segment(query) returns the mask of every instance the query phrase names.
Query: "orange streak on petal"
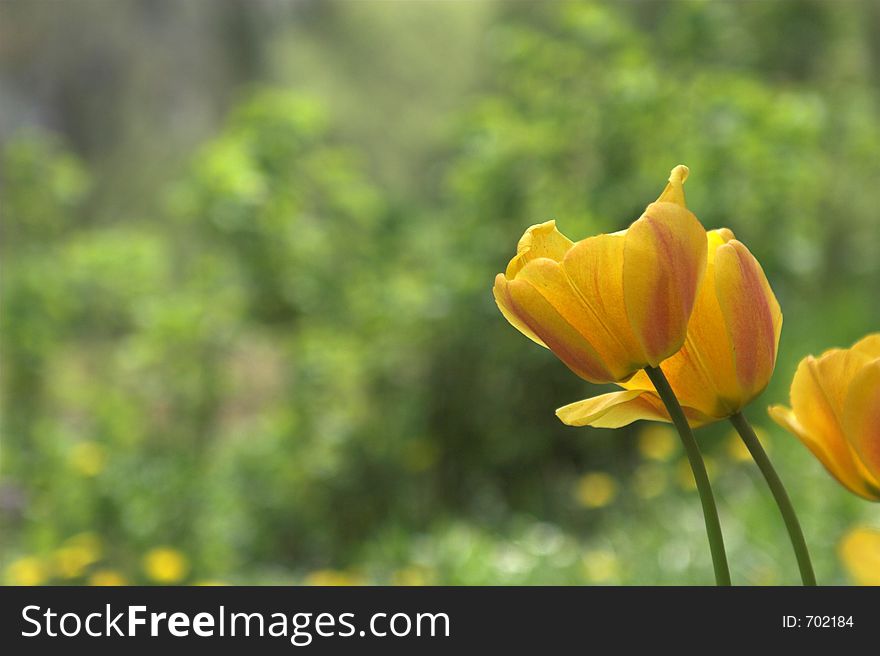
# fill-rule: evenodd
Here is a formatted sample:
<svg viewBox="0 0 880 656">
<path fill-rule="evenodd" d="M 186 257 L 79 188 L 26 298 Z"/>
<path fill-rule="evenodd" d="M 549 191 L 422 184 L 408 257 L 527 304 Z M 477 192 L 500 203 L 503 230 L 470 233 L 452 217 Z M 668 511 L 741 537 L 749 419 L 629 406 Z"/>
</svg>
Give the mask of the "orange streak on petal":
<svg viewBox="0 0 880 656">
<path fill-rule="evenodd" d="M 509 292 L 508 281 L 503 274 L 497 274 L 493 288 L 493 295 L 497 305 L 503 316 L 507 319 L 510 324 L 530 339 L 543 347 L 547 348 L 547 346 L 527 324 L 523 318 L 518 315 L 514 309 L 514 304 Z"/>
<path fill-rule="evenodd" d="M 707 254 L 707 234 L 694 215 L 679 205 L 667 202 L 658 202 L 650 205 L 642 216 L 627 230 L 624 250 L 623 287 L 627 316 L 634 332 L 643 345 L 649 365 L 655 366 L 676 352 L 684 343 L 688 321 L 692 312 L 698 288 L 704 274 Z"/>
<path fill-rule="evenodd" d="M 775 366 L 778 336 L 777 328 L 781 323 L 781 313 L 777 302 L 757 261 L 740 241 L 733 240 L 718 248 L 715 257 L 715 283 L 719 304 L 725 319 L 733 348 L 737 375 L 741 386 L 747 395 L 754 396 L 766 387 Z"/>
<path fill-rule="evenodd" d="M 572 321 L 572 311 L 571 306 L 561 310 L 548 298 L 554 290 L 540 289 L 531 282 L 520 277 L 508 283 L 511 303 L 515 314 L 575 373 L 586 380 L 598 383 L 615 381 L 615 375 L 610 372 L 596 350 Z M 536 260 L 529 264 L 535 264 L 541 261 Z"/>
</svg>

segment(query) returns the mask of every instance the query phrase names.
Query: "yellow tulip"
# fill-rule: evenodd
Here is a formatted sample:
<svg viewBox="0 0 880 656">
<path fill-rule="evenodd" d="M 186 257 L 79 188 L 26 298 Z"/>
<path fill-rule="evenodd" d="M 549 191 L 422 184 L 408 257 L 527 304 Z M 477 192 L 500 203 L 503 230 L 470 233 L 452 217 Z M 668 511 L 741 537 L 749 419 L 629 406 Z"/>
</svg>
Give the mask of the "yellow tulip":
<svg viewBox="0 0 880 656">
<path fill-rule="evenodd" d="M 686 208 L 683 189 L 688 167 L 676 166 L 664 191 L 628 229 L 612 234 L 602 234 L 574 243 L 556 229 L 554 220 L 530 227 L 518 244 L 517 253 L 503 274 L 497 274 L 493 291 L 498 306 L 507 320 L 529 338 L 552 351 L 578 376 L 595 383 L 623 381 L 645 366 L 656 366 L 681 348 L 706 264 L 706 233 L 696 217 Z"/>
<path fill-rule="evenodd" d="M 793 379 L 790 392 L 792 407 L 772 406 L 769 410 L 771 417 L 781 426 L 796 436 L 841 484 L 854 493 L 869 500 L 880 501 L 880 332 L 864 337 L 850 349 L 830 349 L 818 357 L 808 356 L 800 362 Z"/>
<path fill-rule="evenodd" d="M 839 552 L 841 560 L 853 580 L 857 585 L 874 586 L 880 586 L 880 530 L 866 526 L 857 526 L 850 530 L 840 543 Z"/>
<path fill-rule="evenodd" d="M 724 228 L 708 232 L 706 275 L 698 294 L 682 348 L 663 363 L 662 368 L 691 425 L 695 427 L 721 420 L 738 412 L 764 390 L 774 370 L 782 321 L 780 307 L 758 262 L 730 230 Z M 640 419 L 670 422 L 669 414 L 646 373 L 640 371 L 628 381 L 619 383 L 624 389 L 574 403 L 559 409 L 556 414 L 567 425 L 616 428 Z"/>
</svg>

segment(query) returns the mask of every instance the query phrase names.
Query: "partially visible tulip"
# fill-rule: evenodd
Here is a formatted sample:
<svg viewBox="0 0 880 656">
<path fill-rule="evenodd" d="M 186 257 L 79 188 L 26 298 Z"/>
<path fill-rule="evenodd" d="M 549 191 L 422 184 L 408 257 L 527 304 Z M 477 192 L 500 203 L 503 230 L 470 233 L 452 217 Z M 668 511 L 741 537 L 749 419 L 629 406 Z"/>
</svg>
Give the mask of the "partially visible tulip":
<svg viewBox="0 0 880 656">
<path fill-rule="evenodd" d="M 800 362 L 793 379 L 790 392 L 791 408 L 776 405 L 769 409 L 770 416 L 781 426 L 796 436 L 841 484 L 854 493 L 869 500 L 880 501 L 880 332 L 864 337 L 850 349 L 830 349 L 818 357 L 808 356 Z"/>
<path fill-rule="evenodd" d="M 721 420 L 738 412 L 765 389 L 774 370 L 782 322 L 780 307 L 757 260 L 728 228 L 708 232 L 708 254 L 705 278 L 698 294 L 683 347 L 663 363 L 662 368 L 691 425 L 695 427 Z M 640 371 L 628 381 L 620 384 L 624 389 L 574 403 L 559 409 L 556 414 L 567 425 L 617 428 L 641 419 L 670 422 L 669 414 L 647 375 Z"/>
<path fill-rule="evenodd" d="M 839 546 L 840 559 L 853 580 L 858 585 L 873 586 L 880 586 L 880 530 L 867 526 L 856 526 L 845 535 Z"/>
<path fill-rule="evenodd" d="M 686 208 L 683 187 L 689 169 L 680 165 L 672 171 L 665 190 L 626 231 L 599 235 L 574 243 L 556 229 L 554 220 L 530 227 L 521 238 L 516 254 L 503 274 L 497 275 L 493 291 L 498 307 L 510 323 L 533 341 L 552 350 L 574 373 L 588 381 L 600 383 L 626 380 L 645 366 L 655 366 L 679 350 L 685 339 L 687 326 L 706 265 L 706 233 L 696 217 Z"/>
</svg>

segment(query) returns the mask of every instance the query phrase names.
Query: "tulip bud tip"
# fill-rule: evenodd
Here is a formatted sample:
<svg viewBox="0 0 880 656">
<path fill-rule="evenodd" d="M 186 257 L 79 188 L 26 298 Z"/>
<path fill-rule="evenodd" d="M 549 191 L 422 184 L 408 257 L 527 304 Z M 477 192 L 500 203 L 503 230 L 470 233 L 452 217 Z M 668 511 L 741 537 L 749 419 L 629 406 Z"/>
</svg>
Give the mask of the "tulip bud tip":
<svg viewBox="0 0 880 656">
<path fill-rule="evenodd" d="M 686 180 L 689 174 L 689 169 L 686 165 L 680 164 L 673 168 L 670 174 L 669 182 L 674 183 L 677 181 L 683 184 Z"/>
</svg>

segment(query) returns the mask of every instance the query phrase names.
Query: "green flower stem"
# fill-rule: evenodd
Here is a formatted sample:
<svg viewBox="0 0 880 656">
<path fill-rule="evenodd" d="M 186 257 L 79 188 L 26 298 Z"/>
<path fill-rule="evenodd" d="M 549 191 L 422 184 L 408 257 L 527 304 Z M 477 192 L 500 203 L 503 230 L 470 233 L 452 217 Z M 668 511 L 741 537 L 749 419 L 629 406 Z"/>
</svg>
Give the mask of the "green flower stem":
<svg viewBox="0 0 880 656">
<path fill-rule="evenodd" d="M 713 493 L 703 459 L 696 441 L 682 409 L 661 368 L 647 366 L 645 370 L 667 410 L 673 423 L 677 429 L 686 452 L 695 480 L 701 501 L 714 569 L 717 586 L 730 586 L 731 581 L 721 528 Z"/>
<path fill-rule="evenodd" d="M 795 553 L 802 580 L 805 586 L 813 586 L 817 585 L 809 553 L 802 530 L 787 492 L 750 424 L 740 411 L 730 417 L 730 421 L 736 429 L 764 477 L 782 515 Z"/>
</svg>

